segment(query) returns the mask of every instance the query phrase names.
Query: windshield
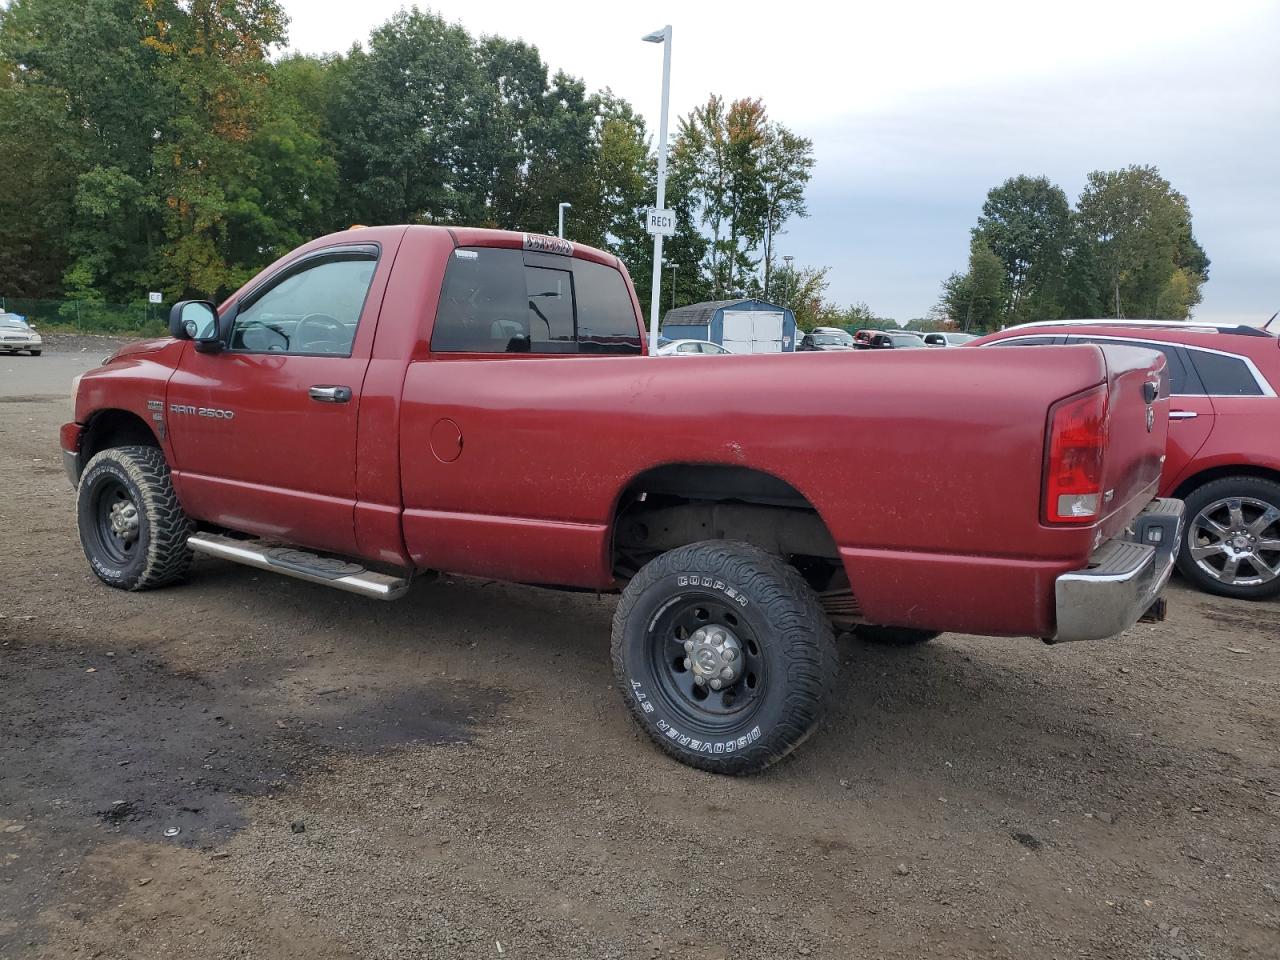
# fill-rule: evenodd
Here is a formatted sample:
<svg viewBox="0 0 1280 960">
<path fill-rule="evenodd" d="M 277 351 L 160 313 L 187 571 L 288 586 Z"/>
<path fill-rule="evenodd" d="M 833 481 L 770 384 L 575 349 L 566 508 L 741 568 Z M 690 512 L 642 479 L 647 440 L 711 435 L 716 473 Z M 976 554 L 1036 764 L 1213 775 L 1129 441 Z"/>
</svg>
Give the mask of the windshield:
<svg viewBox="0 0 1280 960">
<path fill-rule="evenodd" d="M 0 315 L 0 326 L 9 327 L 25 328 L 27 325 L 23 319 L 15 315 L 6 315 Z"/>
<path fill-rule="evenodd" d="M 813 339 L 814 343 L 820 345 L 847 345 L 847 341 L 843 338 L 836 335 L 828 334 L 814 334 Z"/>
<path fill-rule="evenodd" d="M 920 338 L 909 335 L 891 335 L 895 348 L 903 348 L 920 347 L 924 346 L 923 342 Z"/>
</svg>

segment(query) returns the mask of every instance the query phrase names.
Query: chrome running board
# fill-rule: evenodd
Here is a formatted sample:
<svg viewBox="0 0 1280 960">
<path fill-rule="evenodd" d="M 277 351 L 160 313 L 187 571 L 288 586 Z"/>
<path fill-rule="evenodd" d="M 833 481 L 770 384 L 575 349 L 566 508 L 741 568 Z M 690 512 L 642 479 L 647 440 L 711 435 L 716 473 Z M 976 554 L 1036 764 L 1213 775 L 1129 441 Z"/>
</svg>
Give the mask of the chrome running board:
<svg viewBox="0 0 1280 960">
<path fill-rule="evenodd" d="M 324 556 L 287 546 L 262 544 L 251 540 L 239 540 L 215 534 L 200 533 L 189 536 L 187 544 L 194 551 L 260 569 L 380 600 L 393 600 L 403 595 L 409 588 L 413 576 L 400 577 L 369 570 L 355 562 Z"/>
</svg>

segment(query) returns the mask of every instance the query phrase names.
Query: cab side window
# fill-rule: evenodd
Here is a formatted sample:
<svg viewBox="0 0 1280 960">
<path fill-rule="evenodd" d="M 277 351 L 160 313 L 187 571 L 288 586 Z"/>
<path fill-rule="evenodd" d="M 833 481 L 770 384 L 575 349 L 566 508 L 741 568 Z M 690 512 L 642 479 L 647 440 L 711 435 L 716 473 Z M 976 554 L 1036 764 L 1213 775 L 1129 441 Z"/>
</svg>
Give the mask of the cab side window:
<svg viewBox="0 0 1280 960">
<path fill-rule="evenodd" d="M 277 353 L 295 355 L 350 356 L 356 331 L 376 265 L 376 254 L 346 252 L 305 261 L 295 270 L 289 270 L 262 292 L 251 292 L 249 301 L 238 309 L 232 327 L 229 350 L 251 353 Z"/>
<path fill-rule="evenodd" d="M 502 248 L 461 248 L 454 250 L 447 267 L 430 346 L 434 352 L 518 353 L 549 354 L 580 353 L 639 353 L 641 349 L 639 330 L 631 297 L 619 270 L 589 261 Z"/>
</svg>

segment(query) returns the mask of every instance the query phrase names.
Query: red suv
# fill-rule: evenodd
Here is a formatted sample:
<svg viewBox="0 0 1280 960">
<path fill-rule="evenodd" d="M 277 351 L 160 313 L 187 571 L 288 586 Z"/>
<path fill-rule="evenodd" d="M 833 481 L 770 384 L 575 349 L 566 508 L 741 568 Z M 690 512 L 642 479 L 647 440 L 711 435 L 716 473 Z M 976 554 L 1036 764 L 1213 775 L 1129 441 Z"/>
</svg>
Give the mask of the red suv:
<svg viewBox="0 0 1280 960">
<path fill-rule="evenodd" d="M 1070 320 L 1021 325 L 978 339 L 967 347 L 1090 343 L 1131 344 L 1160 351 L 1167 357 L 1171 392 L 1168 441 L 1160 494 L 1185 500 L 1188 520 L 1177 566 L 1186 578 L 1211 594 L 1254 600 L 1280 595 L 1280 397 L 1280 337 L 1255 327 L 1160 321 L 1112 320 Z"/>
</svg>

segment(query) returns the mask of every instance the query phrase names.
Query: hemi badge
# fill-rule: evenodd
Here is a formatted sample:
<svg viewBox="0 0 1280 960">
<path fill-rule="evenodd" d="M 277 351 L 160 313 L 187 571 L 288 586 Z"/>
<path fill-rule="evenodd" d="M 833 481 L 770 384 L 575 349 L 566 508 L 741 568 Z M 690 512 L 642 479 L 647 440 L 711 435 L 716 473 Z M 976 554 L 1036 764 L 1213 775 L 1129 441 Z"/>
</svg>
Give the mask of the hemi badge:
<svg viewBox="0 0 1280 960">
<path fill-rule="evenodd" d="M 163 411 L 163 402 L 159 400 L 148 400 L 147 405 L 148 409 L 154 411 Z"/>
</svg>

